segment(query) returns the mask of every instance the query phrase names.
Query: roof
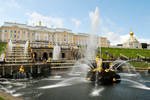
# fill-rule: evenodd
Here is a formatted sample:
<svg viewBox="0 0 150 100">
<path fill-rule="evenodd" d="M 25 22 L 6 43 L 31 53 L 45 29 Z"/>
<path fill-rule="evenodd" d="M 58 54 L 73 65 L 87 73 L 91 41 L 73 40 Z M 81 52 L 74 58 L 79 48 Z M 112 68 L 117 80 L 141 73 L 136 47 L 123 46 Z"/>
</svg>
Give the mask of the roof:
<svg viewBox="0 0 150 100">
<path fill-rule="evenodd" d="M 21 28 L 23 28 L 34 31 L 35 30 L 36 31 L 40 31 L 53 32 L 65 32 L 72 33 L 72 30 L 64 28 L 50 28 L 46 26 L 32 26 L 25 24 L 18 23 L 10 22 L 5 22 L 3 26 L 2 24 L 2 27 L 16 27 L 14 26 Z"/>
</svg>

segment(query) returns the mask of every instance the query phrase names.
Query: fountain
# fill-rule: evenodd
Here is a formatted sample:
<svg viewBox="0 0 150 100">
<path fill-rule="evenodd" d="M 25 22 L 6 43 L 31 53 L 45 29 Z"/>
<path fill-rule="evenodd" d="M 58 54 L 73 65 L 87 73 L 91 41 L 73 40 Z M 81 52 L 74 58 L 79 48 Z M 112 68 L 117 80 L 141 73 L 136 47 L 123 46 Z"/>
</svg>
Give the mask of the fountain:
<svg viewBox="0 0 150 100">
<path fill-rule="evenodd" d="M 26 79 L 27 78 L 32 79 L 32 77 L 31 73 L 24 72 L 24 67 L 21 65 L 18 72 L 17 73 L 13 73 L 13 79 Z"/>
<path fill-rule="evenodd" d="M 11 52 L 12 50 L 13 45 L 11 40 L 9 40 L 8 45 L 8 52 Z"/>
<path fill-rule="evenodd" d="M 105 84 L 119 83 L 120 81 L 120 75 L 116 73 L 114 69 L 111 65 L 111 62 L 109 65 L 107 63 L 109 62 L 105 63 L 106 64 L 108 65 L 105 65 L 104 66 L 104 61 L 103 63 L 102 59 L 99 59 L 97 56 L 95 64 L 93 64 L 95 65 L 90 68 L 92 69 L 89 69 L 87 76 L 87 80 L 94 82 L 99 85 L 100 84 L 107 85 Z"/>
<path fill-rule="evenodd" d="M 24 53 L 27 54 L 28 53 L 29 41 L 26 41 L 25 45 L 24 46 Z"/>
<path fill-rule="evenodd" d="M 59 47 L 57 43 L 55 47 L 54 45 L 53 52 L 53 60 L 59 60 L 60 56 L 61 49 L 60 46 Z"/>
<path fill-rule="evenodd" d="M 96 99 L 105 100 L 112 100 L 110 99 L 117 100 L 149 100 L 150 80 L 149 76 L 145 73 L 141 74 L 141 75 L 135 71 L 135 68 L 129 64 L 128 65 L 128 61 L 119 60 L 113 61 L 104 61 L 99 57 L 95 57 L 95 53 L 97 46 L 95 42 L 96 38 L 96 34 L 89 36 L 88 46 L 87 47 L 84 53 L 85 53 L 83 57 L 84 58 L 79 59 L 76 63 L 72 69 L 72 70 L 68 75 L 68 72 L 64 74 L 59 74 L 61 73 L 56 74 L 56 76 L 50 76 L 41 80 L 32 80 L 33 82 L 32 83 L 28 82 L 28 86 L 24 89 L 17 91 L 19 93 L 23 93 L 23 98 L 37 100 L 37 99 L 44 100 L 48 100 L 52 99 L 58 100 L 62 99 L 67 100 L 67 99 L 76 100 L 98 100 Z M 60 55 L 60 52 L 61 48 L 57 45 L 56 45 L 53 50 L 53 60 L 58 60 Z M 23 73 L 23 69 L 24 68 L 20 67 L 20 71 L 17 73 Z M 113 84 L 108 86 L 103 86 L 106 84 Z M 89 84 L 94 82 L 94 85 Z M 93 21 L 97 23 L 97 20 Z M 115 84 L 118 83 L 120 84 Z"/>
</svg>

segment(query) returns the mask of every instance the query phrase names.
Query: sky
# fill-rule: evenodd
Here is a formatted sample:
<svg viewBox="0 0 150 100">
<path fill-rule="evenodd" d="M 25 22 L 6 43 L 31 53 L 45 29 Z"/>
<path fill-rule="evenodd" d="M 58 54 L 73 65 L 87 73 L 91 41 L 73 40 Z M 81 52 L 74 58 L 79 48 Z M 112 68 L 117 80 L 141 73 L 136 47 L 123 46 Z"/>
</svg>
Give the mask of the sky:
<svg viewBox="0 0 150 100">
<path fill-rule="evenodd" d="M 71 29 L 73 33 L 88 33 L 93 34 L 91 33 L 95 32 L 101 36 L 107 37 L 110 41 L 112 45 L 123 43 L 129 38 L 130 27 L 134 33 L 136 38 L 142 43 L 145 42 L 150 44 L 150 12 L 150 8 L 149 3 L 150 5 L 150 0 L 0 0 L 1 7 L 0 8 L 0 25 L 3 25 L 4 22 L 14 22 L 23 23 L 31 25 L 37 25 L 40 20 L 42 21 L 42 25 L 45 25 L 49 27 L 59 27 L 64 28 Z"/>
</svg>

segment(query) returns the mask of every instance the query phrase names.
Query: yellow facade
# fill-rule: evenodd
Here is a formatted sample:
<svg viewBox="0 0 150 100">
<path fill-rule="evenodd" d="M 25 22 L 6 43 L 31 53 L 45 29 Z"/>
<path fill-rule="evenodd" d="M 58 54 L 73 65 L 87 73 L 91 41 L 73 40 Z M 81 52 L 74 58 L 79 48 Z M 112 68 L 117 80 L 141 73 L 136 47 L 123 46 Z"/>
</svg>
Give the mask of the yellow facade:
<svg viewBox="0 0 150 100">
<path fill-rule="evenodd" d="M 6 23 L 6 25 L 0 27 L 0 36 L 1 34 L 0 40 L 4 42 L 6 42 L 10 39 L 14 41 L 25 41 L 30 40 L 31 43 L 34 42 L 38 41 L 50 43 L 49 45 L 52 44 L 56 44 L 57 41 L 60 45 L 87 45 L 89 37 L 88 38 L 88 34 L 82 33 L 84 34 L 74 34 L 69 30 L 62 28 L 61 30 L 57 31 L 57 27 L 55 30 L 47 28 L 40 26 L 27 26 L 26 24 L 12 23 Z M 103 37 L 99 37 L 100 39 L 101 45 L 102 46 L 106 46 L 111 45 L 107 43 L 107 38 Z M 6 33 L 7 35 L 7 39 L 3 39 L 2 36 L 5 37 Z M 3 32 L 6 30 L 7 30 L 7 33 Z M 100 44 L 98 44 L 99 45 L 100 47 Z M 96 42 L 98 43 L 100 42 Z M 46 31 L 47 30 L 49 31 Z"/>
</svg>

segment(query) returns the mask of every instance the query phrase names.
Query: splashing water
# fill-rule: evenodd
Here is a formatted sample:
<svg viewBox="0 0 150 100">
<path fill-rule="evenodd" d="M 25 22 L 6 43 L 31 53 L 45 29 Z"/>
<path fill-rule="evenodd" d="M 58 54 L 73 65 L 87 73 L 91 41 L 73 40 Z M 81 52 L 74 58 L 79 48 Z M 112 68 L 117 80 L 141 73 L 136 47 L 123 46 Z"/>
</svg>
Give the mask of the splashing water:
<svg viewBox="0 0 150 100">
<path fill-rule="evenodd" d="M 84 82 L 85 82 L 85 79 L 80 77 L 71 77 L 73 78 L 69 78 L 57 83 L 53 85 L 44 86 L 39 88 L 40 89 L 44 89 L 55 88 L 62 87 L 69 86 L 77 84 Z"/>
<path fill-rule="evenodd" d="M 90 62 L 86 61 L 88 60 L 82 59 L 78 61 L 77 61 L 73 67 L 73 68 L 70 74 L 68 75 L 73 75 L 71 76 L 75 75 L 79 76 L 83 78 L 86 78 L 87 73 L 89 68 L 90 68 L 88 63 Z"/>
<path fill-rule="evenodd" d="M 148 87 L 145 85 L 139 82 L 128 79 L 120 79 L 123 81 L 127 81 L 132 83 L 135 84 L 130 87 L 141 89 L 148 90 L 150 90 L 150 87 Z"/>
<path fill-rule="evenodd" d="M 12 50 L 13 45 L 11 40 L 9 40 L 8 47 L 8 51 L 11 52 Z"/>
<path fill-rule="evenodd" d="M 54 45 L 53 52 L 53 60 L 59 60 L 60 56 L 61 49 L 59 45 L 58 47 L 57 43 L 55 47 Z"/>
<path fill-rule="evenodd" d="M 26 54 L 28 51 L 29 41 L 26 41 L 24 48 L 24 53 Z"/>
<path fill-rule="evenodd" d="M 98 88 L 94 88 L 90 95 L 91 96 L 99 96 L 100 94 L 104 89 L 102 86 L 101 88 L 97 89 Z"/>
</svg>

